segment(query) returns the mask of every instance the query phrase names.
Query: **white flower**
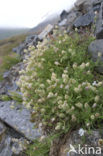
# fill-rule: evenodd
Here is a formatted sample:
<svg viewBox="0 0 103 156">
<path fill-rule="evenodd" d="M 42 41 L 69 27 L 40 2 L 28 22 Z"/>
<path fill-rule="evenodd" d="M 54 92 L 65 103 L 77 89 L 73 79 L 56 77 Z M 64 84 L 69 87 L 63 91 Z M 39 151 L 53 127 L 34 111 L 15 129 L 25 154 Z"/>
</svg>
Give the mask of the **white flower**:
<svg viewBox="0 0 103 156">
<path fill-rule="evenodd" d="M 47 83 L 50 84 L 52 82 L 48 79 L 47 78 Z"/>
<path fill-rule="evenodd" d="M 95 108 L 97 105 L 95 102 L 92 107 L 93 108 Z"/>
<path fill-rule="evenodd" d="M 86 103 L 84 104 L 85 108 L 88 108 L 89 107 L 88 103 Z"/>
<path fill-rule="evenodd" d="M 42 127 L 42 123 L 39 123 L 39 127 Z"/>
<path fill-rule="evenodd" d="M 97 11 L 94 12 L 96 16 L 98 13 Z"/>
<path fill-rule="evenodd" d="M 59 62 L 56 61 L 54 64 L 58 66 L 59 64 L 60 66 Z"/>
<path fill-rule="evenodd" d="M 65 96 L 66 101 L 69 97 L 68 95 L 65 95 Z"/>
<path fill-rule="evenodd" d="M 72 122 L 75 122 L 77 120 L 75 115 L 72 115 Z"/>
<path fill-rule="evenodd" d="M 57 123 L 57 127 L 56 125 L 55 130 L 60 130 L 61 126 L 61 123 Z"/>
<path fill-rule="evenodd" d="M 100 52 L 98 52 L 98 57 L 101 57 L 102 55 L 102 53 Z"/>
<path fill-rule="evenodd" d="M 40 84 L 41 89 L 42 88 L 45 88 L 45 85 L 44 84 Z"/>
<path fill-rule="evenodd" d="M 88 63 L 90 62 L 86 63 L 86 67 L 89 67 L 90 63 Z"/>
<path fill-rule="evenodd" d="M 89 127 L 90 125 L 90 123 L 87 123 L 86 126 Z"/>
<path fill-rule="evenodd" d="M 55 95 L 51 92 L 50 92 L 47 97 L 48 98 L 50 98 L 54 96 Z"/>
<path fill-rule="evenodd" d="M 42 108 L 41 111 L 43 114 L 45 111 L 45 109 Z"/>
<path fill-rule="evenodd" d="M 11 150 L 12 150 L 12 152 L 16 154 L 17 150 L 16 147 L 13 146 Z"/>
<path fill-rule="evenodd" d="M 94 86 L 98 85 L 97 84 L 97 82 L 95 81 L 91 84 Z"/>
<path fill-rule="evenodd" d="M 64 70 L 64 73 L 67 74 L 69 72 L 66 70 Z"/>
<path fill-rule="evenodd" d="M 96 96 L 95 98 L 95 102 L 98 102 L 100 98 L 98 97 L 100 96 Z"/>
<path fill-rule="evenodd" d="M 40 137 L 40 142 L 44 141 L 46 137 L 45 135 L 44 135 Z"/>
<path fill-rule="evenodd" d="M 77 93 L 81 92 L 80 91 L 80 89 L 78 88 L 74 88 L 74 91 Z"/>
<path fill-rule="evenodd" d="M 75 28 L 75 32 L 79 31 L 78 30 L 78 28 Z"/>
<path fill-rule="evenodd" d="M 55 121 L 55 118 L 52 118 L 51 120 L 52 122 Z"/>
<path fill-rule="evenodd" d="M 84 136 L 85 132 L 86 131 L 82 128 L 81 128 L 78 133 L 79 133 L 80 136 Z"/>
<path fill-rule="evenodd" d="M 63 84 L 61 84 L 60 86 L 61 90 L 63 88 Z"/>
<path fill-rule="evenodd" d="M 74 63 L 73 65 L 73 69 L 76 69 L 77 67 L 77 63 Z"/>
<path fill-rule="evenodd" d="M 78 108 L 82 108 L 83 107 L 82 103 L 78 102 L 80 103 L 75 104 Z"/>
<path fill-rule="evenodd" d="M 61 53 L 64 54 L 66 53 L 63 49 Z"/>
<path fill-rule="evenodd" d="M 95 116 L 93 115 L 91 115 L 91 119 L 94 120 L 95 118 Z"/>
<path fill-rule="evenodd" d="M 69 89 L 69 85 L 66 85 L 65 88 L 67 91 Z"/>
<path fill-rule="evenodd" d="M 102 85 L 103 85 L 103 82 L 100 82 L 96 85 L 99 87 Z"/>
<path fill-rule="evenodd" d="M 61 44 L 62 43 L 60 39 L 59 44 Z"/>
<path fill-rule="evenodd" d="M 84 64 L 83 62 L 80 66 L 81 69 L 84 69 L 86 66 L 85 62 Z"/>
</svg>

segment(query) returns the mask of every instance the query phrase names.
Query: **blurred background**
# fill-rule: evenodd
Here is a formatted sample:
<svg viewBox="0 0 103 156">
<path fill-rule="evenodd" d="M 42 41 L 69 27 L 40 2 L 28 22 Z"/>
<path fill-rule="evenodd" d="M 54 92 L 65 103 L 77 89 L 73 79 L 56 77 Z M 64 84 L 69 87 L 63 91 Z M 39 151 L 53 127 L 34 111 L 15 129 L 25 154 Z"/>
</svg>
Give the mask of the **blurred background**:
<svg viewBox="0 0 103 156">
<path fill-rule="evenodd" d="M 20 34 L 28 32 L 31 28 L 34 28 L 38 26 L 38 24 L 41 24 L 48 23 L 48 21 L 55 23 L 59 18 L 60 13 L 64 10 L 68 11 L 73 5 L 76 0 L 71 0 L 73 1 L 67 0 L 28 0 L 7 0 L 1 0 L 0 6 L 0 39 L 4 39 L 11 36 Z"/>
</svg>

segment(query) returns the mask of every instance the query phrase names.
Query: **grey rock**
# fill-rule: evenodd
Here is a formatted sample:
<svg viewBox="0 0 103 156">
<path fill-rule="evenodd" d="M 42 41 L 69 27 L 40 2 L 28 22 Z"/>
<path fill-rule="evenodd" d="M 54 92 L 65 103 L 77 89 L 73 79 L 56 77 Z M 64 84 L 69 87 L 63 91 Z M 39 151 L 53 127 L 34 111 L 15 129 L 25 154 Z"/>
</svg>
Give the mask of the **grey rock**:
<svg viewBox="0 0 103 156">
<path fill-rule="evenodd" d="M 19 76 L 19 71 L 23 69 L 24 67 L 23 63 L 21 62 L 12 67 L 9 71 L 5 72 L 3 76 L 4 80 L 0 83 L 0 94 L 8 94 L 9 96 L 9 90 L 12 91 L 17 91 L 19 88 L 16 83 L 17 80 L 18 82 Z"/>
<path fill-rule="evenodd" d="M 3 76 L 4 79 L 9 77 L 10 75 L 10 71 L 8 71 L 4 73 Z"/>
<path fill-rule="evenodd" d="M 96 62 L 98 60 L 100 65 L 97 67 L 97 71 L 101 73 L 103 73 L 103 65 L 100 63 L 103 63 L 103 43 L 103 39 L 99 39 L 101 40 L 96 40 L 91 43 L 88 48 L 88 51 L 91 56 L 93 61 Z M 100 58 L 98 58 L 98 55 L 99 51 L 102 55 Z"/>
<path fill-rule="evenodd" d="M 67 22 L 67 19 L 64 19 L 57 25 L 62 26 L 66 26 Z"/>
<path fill-rule="evenodd" d="M 22 43 L 17 47 L 12 49 L 12 51 L 17 53 L 18 55 L 22 56 L 23 54 L 24 49 L 26 49 L 27 48 L 25 44 L 26 43 Z"/>
<path fill-rule="evenodd" d="M 73 26 L 77 28 L 81 27 L 85 27 L 91 25 L 94 21 L 94 12 L 93 11 L 89 11 L 88 13 L 84 15 L 79 17 L 75 20 L 73 25 L 75 25 Z"/>
<path fill-rule="evenodd" d="M 28 43 L 32 42 L 32 41 L 35 37 L 35 35 L 31 35 L 27 37 L 26 38 L 25 42 Z"/>
<path fill-rule="evenodd" d="M 102 0 L 94 0 L 93 2 L 93 6 L 101 5 Z"/>
<path fill-rule="evenodd" d="M 6 89 L 3 85 L 3 83 L 1 83 L 0 86 L 0 95 L 5 94 L 6 93 Z"/>
<path fill-rule="evenodd" d="M 97 19 L 96 26 L 96 32 L 95 30 L 96 38 L 99 39 L 103 39 L 103 4 L 102 2 L 99 14 Z"/>
<path fill-rule="evenodd" d="M 3 145 L 1 150 L 0 148 L 0 156 L 12 156 L 13 153 L 12 153 L 10 145 L 11 143 L 11 138 L 9 137 L 8 136 L 2 144 Z"/>
<path fill-rule="evenodd" d="M 45 28 L 38 36 L 39 40 L 43 40 L 48 34 L 52 32 L 53 28 L 53 25 L 49 24 L 48 24 L 46 28 L 45 26 Z"/>
<path fill-rule="evenodd" d="M 68 12 L 64 10 L 63 10 L 61 14 L 60 13 L 60 17 L 61 21 L 65 19 L 68 15 Z"/>
<path fill-rule="evenodd" d="M 75 6 L 77 9 L 78 10 L 82 12 L 83 13 L 85 13 L 91 10 L 93 3 L 94 0 L 77 0 L 75 4 Z"/>
<path fill-rule="evenodd" d="M 100 10 L 100 5 L 97 5 L 93 7 L 93 11 L 95 11 L 99 12 Z"/>
<path fill-rule="evenodd" d="M 32 140 L 33 140 L 38 137 L 40 137 L 40 133 L 38 129 L 34 129 L 35 124 L 30 122 L 30 111 L 24 108 L 18 109 L 16 109 L 16 105 L 14 109 L 12 109 L 10 108 L 11 104 L 11 102 L 0 102 L 0 119 L 14 129 L 19 133 L 24 135 L 27 139 Z"/>
<path fill-rule="evenodd" d="M 30 40 L 28 41 L 26 41 L 26 43 L 28 47 L 31 46 L 35 46 L 35 48 L 38 43 L 39 40 L 40 42 L 40 40 L 36 34 L 35 36 L 31 36 Z"/>
<path fill-rule="evenodd" d="M 76 19 L 77 15 L 78 12 L 72 11 L 74 12 L 70 12 L 66 18 L 62 20 L 59 24 L 59 26 L 63 26 L 68 27 L 68 26 L 71 27 L 72 26 L 75 19 Z"/>
<path fill-rule="evenodd" d="M 67 26 L 69 26 L 73 25 L 73 23 L 77 16 L 78 12 L 73 12 L 69 13 L 69 15 L 67 17 Z"/>
<path fill-rule="evenodd" d="M 4 124 L 0 122 L 0 143 L 1 145 L 3 138 L 4 140 L 6 129 L 6 128 Z"/>
</svg>

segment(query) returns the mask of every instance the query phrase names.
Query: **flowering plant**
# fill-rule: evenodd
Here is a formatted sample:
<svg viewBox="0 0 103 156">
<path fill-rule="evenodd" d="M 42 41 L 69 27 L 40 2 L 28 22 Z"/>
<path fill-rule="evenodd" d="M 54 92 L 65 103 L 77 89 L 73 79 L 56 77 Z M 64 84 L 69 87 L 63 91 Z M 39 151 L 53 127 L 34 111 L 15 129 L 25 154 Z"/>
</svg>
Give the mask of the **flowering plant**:
<svg viewBox="0 0 103 156">
<path fill-rule="evenodd" d="M 37 122 L 37 126 L 41 127 L 47 132 L 55 132 L 60 131 L 67 132 L 71 128 L 78 125 L 82 125 L 83 128 L 90 127 L 101 120 L 100 118 L 103 114 L 103 82 L 97 81 L 94 86 L 94 77 L 93 73 L 94 67 L 94 63 L 88 58 L 87 53 L 87 48 L 93 37 L 89 37 L 85 39 L 85 35 L 81 44 L 81 38 L 77 33 L 73 36 L 68 36 L 66 33 L 62 34 L 59 32 L 55 33 L 53 40 L 46 40 L 45 38 L 43 42 L 38 44 L 37 48 L 31 47 L 29 48 L 30 52 L 30 56 L 27 56 L 24 62 L 26 66 L 25 70 L 20 71 L 21 76 L 17 84 L 19 85 L 23 94 L 23 103 L 28 109 L 32 109 L 32 115 L 33 121 Z"/>
</svg>

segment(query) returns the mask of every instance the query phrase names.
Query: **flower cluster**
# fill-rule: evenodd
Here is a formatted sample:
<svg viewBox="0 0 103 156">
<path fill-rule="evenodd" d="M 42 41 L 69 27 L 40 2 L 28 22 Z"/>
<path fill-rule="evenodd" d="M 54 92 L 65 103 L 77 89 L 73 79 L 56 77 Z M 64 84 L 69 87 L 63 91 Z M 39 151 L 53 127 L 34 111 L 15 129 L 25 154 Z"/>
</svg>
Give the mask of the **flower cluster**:
<svg viewBox="0 0 103 156">
<path fill-rule="evenodd" d="M 103 105 L 103 82 L 98 81 L 94 84 L 94 77 L 92 73 L 94 67 L 93 62 L 89 60 L 88 56 L 86 56 L 86 50 L 83 44 L 78 45 L 79 35 L 77 39 L 77 33 L 75 38 L 69 37 L 66 33 L 62 34 L 56 33 L 52 41 L 46 39 L 41 43 L 38 44 L 37 48 L 31 47 L 29 48 L 30 52 L 30 56 L 27 56 L 24 61 L 25 66 L 25 70 L 20 71 L 21 76 L 17 83 L 19 86 L 23 95 L 23 104 L 29 109 L 33 109 L 32 115 L 33 121 L 35 121 L 39 127 L 40 124 L 47 132 L 52 131 L 64 131 L 68 129 L 73 126 L 75 126 L 78 124 L 88 127 L 92 126 L 98 119 L 98 122 L 103 113 L 102 109 Z M 89 38 L 88 41 L 87 46 L 89 43 Z"/>
</svg>

